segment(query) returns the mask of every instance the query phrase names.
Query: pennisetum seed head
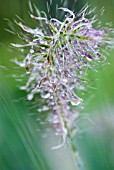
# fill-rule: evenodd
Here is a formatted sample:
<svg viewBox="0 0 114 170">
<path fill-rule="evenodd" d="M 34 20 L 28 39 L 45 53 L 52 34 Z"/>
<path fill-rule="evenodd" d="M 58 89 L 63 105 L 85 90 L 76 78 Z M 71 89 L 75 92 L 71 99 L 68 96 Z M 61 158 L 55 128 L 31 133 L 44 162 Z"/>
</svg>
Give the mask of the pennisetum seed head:
<svg viewBox="0 0 114 170">
<path fill-rule="evenodd" d="M 40 93 L 41 100 L 44 104 L 42 108 L 37 110 L 40 112 L 48 111 L 51 115 L 49 122 L 52 124 L 56 131 L 56 135 L 61 135 L 63 138 L 63 145 L 65 141 L 67 136 L 71 135 L 71 131 L 73 128 L 74 122 L 78 115 L 78 111 L 73 111 L 73 107 L 81 107 L 83 100 L 75 93 L 79 90 L 84 90 L 86 81 L 83 77 L 87 74 L 87 69 L 94 69 L 95 64 L 105 60 L 104 51 L 103 53 L 104 48 L 112 48 L 112 40 L 109 35 L 114 32 L 110 29 L 106 29 L 99 28 L 94 26 L 97 21 L 96 17 L 94 15 L 92 18 L 86 17 L 89 13 L 87 7 L 83 8 L 77 15 L 69 9 L 60 7 L 58 10 L 64 11 L 65 15 L 62 21 L 55 18 L 47 19 L 46 15 L 42 17 L 40 13 L 38 17 L 30 14 L 31 19 L 39 24 L 33 29 L 26 25 L 21 22 L 17 23 L 20 28 L 25 32 L 21 35 L 24 42 L 24 44 L 11 44 L 14 46 L 23 49 L 27 51 L 27 55 L 23 59 L 23 61 L 19 62 L 15 60 L 17 64 L 21 67 L 25 67 L 26 71 L 26 74 L 28 74 L 28 79 L 25 86 L 21 87 L 22 90 L 26 90 L 28 94 L 27 97 L 28 100 L 35 100 L 33 97 Z"/>
</svg>

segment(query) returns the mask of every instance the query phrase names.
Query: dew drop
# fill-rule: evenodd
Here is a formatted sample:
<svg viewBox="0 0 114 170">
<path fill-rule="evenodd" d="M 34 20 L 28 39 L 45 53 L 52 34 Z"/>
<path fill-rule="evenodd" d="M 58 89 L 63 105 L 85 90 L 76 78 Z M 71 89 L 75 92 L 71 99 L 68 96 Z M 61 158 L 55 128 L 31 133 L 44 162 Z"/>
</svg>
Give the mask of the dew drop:
<svg viewBox="0 0 114 170">
<path fill-rule="evenodd" d="M 45 106 L 43 106 L 43 108 L 38 109 L 38 112 L 47 111 L 49 110 L 49 107 Z"/>
<path fill-rule="evenodd" d="M 50 97 L 50 93 L 45 94 L 47 95 L 43 95 L 42 93 L 41 97 L 45 99 Z"/>
<path fill-rule="evenodd" d="M 41 109 L 44 111 L 50 110 L 49 109 L 49 107 L 45 106 Z"/>
<path fill-rule="evenodd" d="M 81 69 L 79 72 L 82 76 L 83 72 Z"/>
<path fill-rule="evenodd" d="M 53 122 L 55 124 L 59 123 L 59 120 L 58 119 L 54 119 Z"/>
<path fill-rule="evenodd" d="M 20 89 L 22 90 L 26 90 L 28 88 L 25 86 L 21 86 Z"/>
<path fill-rule="evenodd" d="M 42 112 L 42 109 L 38 109 L 38 112 Z"/>
<path fill-rule="evenodd" d="M 79 99 L 75 99 L 77 100 L 73 100 L 69 102 L 74 106 L 78 106 L 81 102 L 81 100 Z"/>
<path fill-rule="evenodd" d="M 31 54 L 35 52 L 34 51 L 33 49 L 30 49 L 30 52 Z"/>
<path fill-rule="evenodd" d="M 57 115 L 54 115 L 53 120 L 54 125 L 55 124 L 59 123 L 59 119 Z"/>
<path fill-rule="evenodd" d="M 19 64 L 20 67 L 25 67 L 25 63 L 21 62 Z"/>
<path fill-rule="evenodd" d="M 50 83 L 55 83 L 55 77 L 53 75 L 50 79 Z"/>
<path fill-rule="evenodd" d="M 34 94 L 32 93 L 30 94 L 28 94 L 27 97 L 28 100 L 32 100 L 34 96 Z"/>
</svg>

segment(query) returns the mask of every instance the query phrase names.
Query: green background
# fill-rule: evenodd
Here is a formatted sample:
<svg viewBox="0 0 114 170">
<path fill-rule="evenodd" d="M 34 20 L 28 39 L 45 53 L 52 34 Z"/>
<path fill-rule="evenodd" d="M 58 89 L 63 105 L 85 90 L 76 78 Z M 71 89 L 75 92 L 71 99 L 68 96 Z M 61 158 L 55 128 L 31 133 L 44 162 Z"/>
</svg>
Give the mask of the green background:
<svg viewBox="0 0 114 170">
<path fill-rule="evenodd" d="M 15 42 L 17 37 L 4 30 L 8 27 L 8 22 L 3 18 L 6 18 L 12 21 L 17 15 L 24 19 L 27 24 L 31 24 L 28 12 L 28 0 L 0 0 L 0 170 L 71 170 L 76 169 L 74 163 L 74 159 L 69 146 L 66 147 L 59 150 L 54 151 L 50 148 L 57 144 L 58 139 L 54 137 L 53 130 L 51 130 L 46 138 L 45 130 L 39 131 L 40 123 L 36 121 L 38 115 L 29 116 L 31 106 L 30 102 L 26 101 L 26 93 L 19 90 L 20 82 L 16 82 L 14 77 L 11 75 L 19 75 L 23 70 L 19 70 L 11 61 L 14 57 L 19 58 L 20 55 L 17 51 L 10 48 L 10 43 Z M 83 97 L 85 101 L 84 111 L 81 113 L 77 122 L 78 128 L 79 129 L 74 139 L 74 144 L 79 151 L 80 157 L 82 161 L 81 165 L 81 169 L 86 170 L 114 170 L 114 58 L 113 56 L 114 50 L 112 50 L 107 57 L 107 62 L 111 63 L 103 66 L 99 67 L 98 72 L 94 70 L 90 71 L 88 77 L 90 86 L 95 88 L 88 88 Z M 90 1 L 82 0 L 78 0 L 73 9 L 77 11 L 86 3 L 91 4 L 90 8 L 96 7 L 95 14 L 99 13 L 100 9 L 104 6 L 105 12 L 101 19 L 102 23 L 111 22 L 114 26 L 114 0 L 88 0 Z M 46 11 L 46 0 L 34 0 L 33 3 L 40 9 Z M 50 14 L 53 16 L 56 3 L 61 4 L 59 0 L 53 0 L 53 7 Z M 72 8 L 74 1 L 69 0 L 67 6 L 68 8 Z"/>
</svg>

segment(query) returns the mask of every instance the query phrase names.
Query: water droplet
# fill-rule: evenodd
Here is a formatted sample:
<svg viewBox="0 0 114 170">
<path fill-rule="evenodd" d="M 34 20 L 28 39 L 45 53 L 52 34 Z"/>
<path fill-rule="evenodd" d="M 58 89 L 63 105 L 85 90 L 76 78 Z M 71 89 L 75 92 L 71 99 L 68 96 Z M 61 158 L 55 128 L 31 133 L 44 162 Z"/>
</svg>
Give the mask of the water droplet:
<svg viewBox="0 0 114 170">
<path fill-rule="evenodd" d="M 25 86 L 21 86 L 20 89 L 22 90 L 26 90 L 28 88 Z"/>
<path fill-rule="evenodd" d="M 25 62 L 23 62 L 25 61 L 21 62 L 16 59 L 13 59 L 12 61 L 21 67 L 25 67 Z"/>
<path fill-rule="evenodd" d="M 19 64 L 20 67 L 25 67 L 25 63 L 21 62 Z"/>
<path fill-rule="evenodd" d="M 32 100 L 34 96 L 34 94 L 32 93 L 30 94 L 28 94 L 27 97 L 28 100 Z"/>
<path fill-rule="evenodd" d="M 81 69 L 79 72 L 82 76 L 83 72 Z"/>
<path fill-rule="evenodd" d="M 49 90 L 50 93 L 53 93 L 53 89 L 51 87 Z"/>
<path fill-rule="evenodd" d="M 42 112 L 42 109 L 38 109 L 38 112 Z"/>
<path fill-rule="evenodd" d="M 78 106 L 81 102 L 81 100 L 80 99 L 76 99 L 69 102 L 74 106 Z"/>
<path fill-rule="evenodd" d="M 54 124 L 59 123 L 59 119 L 54 119 L 53 122 Z"/>
<path fill-rule="evenodd" d="M 50 93 L 48 93 L 45 95 L 41 94 L 41 97 L 45 99 L 50 97 Z"/>
<path fill-rule="evenodd" d="M 55 103 L 53 101 L 49 103 L 49 104 L 53 106 Z"/>
<path fill-rule="evenodd" d="M 35 52 L 34 51 L 33 49 L 30 49 L 30 52 L 31 54 Z"/>
<path fill-rule="evenodd" d="M 42 108 L 42 111 L 46 111 L 49 110 L 49 107 L 45 106 Z"/>
<path fill-rule="evenodd" d="M 84 90 L 84 86 L 80 85 L 79 88 L 80 90 Z"/>
<path fill-rule="evenodd" d="M 53 75 L 50 79 L 50 83 L 55 83 L 55 77 Z"/>
<path fill-rule="evenodd" d="M 59 119 L 57 115 L 54 115 L 53 118 L 53 123 L 55 124 L 59 123 Z"/>
<path fill-rule="evenodd" d="M 45 106 L 43 108 L 39 109 L 38 108 L 38 112 L 46 111 L 49 110 L 49 107 Z"/>
<path fill-rule="evenodd" d="M 56 134 L 57 132 L 59 136 L 62 132 L 62 130 L 61 126 L 58 126 L 57 128 L 57 124 L 55 128 L 56 128 Z"/>
</svg>

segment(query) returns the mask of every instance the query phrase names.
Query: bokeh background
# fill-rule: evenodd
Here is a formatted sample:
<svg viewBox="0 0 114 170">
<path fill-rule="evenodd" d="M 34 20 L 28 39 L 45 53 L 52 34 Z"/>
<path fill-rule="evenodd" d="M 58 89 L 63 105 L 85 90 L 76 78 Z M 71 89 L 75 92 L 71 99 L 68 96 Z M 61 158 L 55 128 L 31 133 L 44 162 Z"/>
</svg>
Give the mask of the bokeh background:
<svg viewBox="0 0 114 170">
<path fill-rule="evenodd" d="M 14 77 L 23 71 L 16 68 L 16 67 L 11 61 L 14 57 L 18 58 L 20 56 L 19 52 L 10 48 L 10 43 L 17 41 L 17 37 L 7 32 L 8 24 L 6 18 L 12 21 L 18 14 L 27 24 L 31 24 L 30 18 L 28 14 L 29 9 L 28 6 L 28 0 L 0 0 L 0 170 L 76 170 L 74 159 L 69 146 L 65 146 L 64 148 L 55 151 L 51 150 L 52 146 L 57 144 L 58 139 L 54 137 L 53 130 L 49 133 L 49 137 L 44 131 L 39 130 L 40 123 L 36 121 L 39 115 L 30 115 L 31 111 L 30 109 L 31 105 L 25 98 L 26 94 L 25 92 L 19 90 L 19 86 L 20 82 L 16 82 Z M 85 106 L 77 122 L 78 130 L 77 134 L 74 138 L 74 143 L 80 155 L 81 162 L 81 170 L 114 170 L 114 54 L 114 50 L 112 50 L 107 57 L 107 63 L 111 63 L 100 67 L 99 68 L 97 73 L 94 69 L 88 75 L 90 86 L 85 93 L 83 97 L 85 101 Z M 104 6 L 105 12 L 101 19 L 102 23 L 111 22 L 114 27 L 114 0 L 78 0 L 74 7 L 74 0 L 69 0 L 66 4 L 68 8 L 72 8 L 77 12 L 86 3 L 90 4 L 90 8 L 96 7 L 95 13 L 99 13 L 100 9 Z M 41 10 L 46 10 L 46 6 L 47 0 L 30 0 Z M 60 4 L 61 0 L 53 0 L 53 6 L 51 14 L 54 15 L 55 4 Z"/>
</svg>

